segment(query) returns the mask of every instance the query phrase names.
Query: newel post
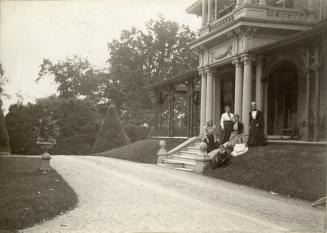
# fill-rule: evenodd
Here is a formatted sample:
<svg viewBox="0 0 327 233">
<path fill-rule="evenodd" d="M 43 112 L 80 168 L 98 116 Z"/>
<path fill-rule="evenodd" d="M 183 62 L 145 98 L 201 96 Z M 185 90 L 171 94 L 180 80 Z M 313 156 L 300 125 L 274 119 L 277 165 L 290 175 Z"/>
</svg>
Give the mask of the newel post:
<svg viewBox="0 0 327 233">
<path fill-rule="evenodd" d="M 165 159 L 167 158 L 168 154 L 167 150 L 166 149 L 166 142 L 163 140 L 162 139 L 159 143 L 160 148 L 157 154 L 158 158 L 157 159 L 157 164 L 163 164 Z"/>
<path fill-rule="evenodd" d="M 199 156 L 195 158 L 195 162 L 194 171 L 198 173 L 203 173 L 205 167 L 210 164 L 211 159 L 207 152 L 207 144 L 205 142 L 201 142 L 200 146 L 199 144 L 200 153 L 199 151 Z"/>
</svg>

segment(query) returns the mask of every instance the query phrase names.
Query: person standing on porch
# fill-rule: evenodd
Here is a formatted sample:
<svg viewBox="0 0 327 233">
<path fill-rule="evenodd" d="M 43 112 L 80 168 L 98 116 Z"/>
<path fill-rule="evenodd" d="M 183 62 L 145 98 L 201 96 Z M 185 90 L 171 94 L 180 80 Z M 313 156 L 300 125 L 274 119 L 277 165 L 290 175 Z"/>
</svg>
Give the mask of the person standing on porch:
<svg viewBox="0 0 327 233">
<path fill-rule="evenodd" d="M 230 111 L 230 108 L 227 104 L 225 107 L 225 114 L 224 112 L 221 116 L 220 125 L 222 130 L 221 137 L 221 141 L 220 139 L 221 144 L 223 144 L 228 141 L 229 141 L 232 131 L 233 126 L 234 116 Z"/>
<path fill-rule="evenodd" d="M 249 134 L 248 145 L 251 146 L 262 146 L 265 144 L 264 131 L 264 120 L 263 113 L 257 109 L 256 104 L 257 103 L 253 102 L 251 104 L 251 111 L 249 114 Z"/>
</svg>

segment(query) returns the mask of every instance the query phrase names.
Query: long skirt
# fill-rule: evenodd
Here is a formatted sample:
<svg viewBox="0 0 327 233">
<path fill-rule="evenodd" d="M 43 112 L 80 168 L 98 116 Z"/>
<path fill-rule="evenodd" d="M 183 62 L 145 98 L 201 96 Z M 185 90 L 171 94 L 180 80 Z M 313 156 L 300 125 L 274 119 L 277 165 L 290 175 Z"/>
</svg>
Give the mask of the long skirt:
<svg viewBox="0 0 327 233">
<path fill-rule="evenodd" d="M 236 132 L 232 132 L 231 135 L 231 136 L 229 141 L 230 145 L 235 146 L 235 144 L 244 143 L 246 143 L 246 140 L 243 134 L 240 134 Z"/>
<path fill-rule="evenodd" d="M 223 144 L 228 141 L 229 141 L 232 131 L 233 125 L 232 121 L 225 121 L 223 122 L 224 126 L 224 130 L 222 130 L 221 138 L 220 143 Z"/>
<path fill-rule="evenodd" d="M 218 146 L 214 139 L 214 135 L 207 135 L 208 140 L 208 142 L 206 138 L 205 141 L 207 144 L 207 151 L 208 153 L 217 148 Z"/>
<path fill-rule="evenodd" d="M 251 146 L 261 146 L 265 145 L 264 129 L 263 126 L 259 125 L 258 127 L 256 126 L 257 122 L 256 120 L 252 120 L 250 124 L 249 136 L 248 145 Z"/>
</svg>

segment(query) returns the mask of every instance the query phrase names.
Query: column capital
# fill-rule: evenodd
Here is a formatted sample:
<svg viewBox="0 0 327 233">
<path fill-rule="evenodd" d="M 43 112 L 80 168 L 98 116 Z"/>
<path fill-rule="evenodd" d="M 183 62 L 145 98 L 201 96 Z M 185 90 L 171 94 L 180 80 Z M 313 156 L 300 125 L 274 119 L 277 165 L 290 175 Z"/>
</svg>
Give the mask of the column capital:
<svg viewBox="0 0 327 233">
<path fill-rule="evenodd" d="M 305 74 L 308 74 L 310 71 L 310 67 L 303 67 L 303 69 L 302 69 Z"/>
<path fill-rule="evenodd" d="M 245 55 L 245 56 L 241 58 L 241 60 L 244 64 L 245 65 L 251 64 L 251 63 L 253 59 L 251 56 L 247 55 Z"/>
<path fill-rule="evenodd" d="M 236 66 L 234 67 L 238 67 L 241 66 L 241 60 L 238 58 L 234 59 L 232 62 L 232 64 Z"/>
<path fill-rule="evenodd" d="M 203 67 L 203 72 L 207 74 L 211 74 L 211 75 L 215 74 L 216 70 L 215 68 L 212 68 L 208 66 L 204 66 L 206 67 Z"/>
<path fill-rule="evenodd" d="M 200 67 L 202 68 L 198 68 L 199 75 L 201 76 L 205 74 L 205 70 L 204 67 Z"/>
<path fill-rule="evenodd" d="M 318 64 L 314 65 L 313 64 L 310 68 L 314 71 L 319 71 L 322 67 L 322 65 Z"/>
</svg>

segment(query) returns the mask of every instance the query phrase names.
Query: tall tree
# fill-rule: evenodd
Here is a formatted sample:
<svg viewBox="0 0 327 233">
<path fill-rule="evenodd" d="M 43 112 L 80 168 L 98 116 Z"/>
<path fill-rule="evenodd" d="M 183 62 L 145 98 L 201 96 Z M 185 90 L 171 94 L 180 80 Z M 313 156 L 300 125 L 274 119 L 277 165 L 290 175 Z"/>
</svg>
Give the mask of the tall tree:
<svg viewBox="0 0 327 233">
<path fill-rule="evenodd" d="M 9 141 L 9 137 L 6 125 L 6 123 L 4 115 L 2 108 L 2 103 L 3 105 L 2 99 L 1 97 L 4 96 L 4 86 L 7 81 L 6 77 L 4 75 L 4 71 L 2 68 L 2 64 L 0 63 L 0 153 L 6 152 L 4 153 L 10 152 Z"/>
<path fill-rule="evenodd" d="M 189 28 L 184 25 L 180 26 L 176 23 L 165 19 L 159 15 L 158 20 L 151 20 L 147 23 L 145 33 L 134 28 L 122 31 L 121 36 L 119 40 L 114 40 L 108 45 L 110 54 L 109 65 L 110 73 L 106 87 L 107 93 L 110 93 L 113 88 L 123 97 L 119 99 L 119 105 L 116 106 L 123 120 L 129 122 L 133 121 L 137 125 L 148 121 L 151 117 L 152 101 L 151 94 L 143 90 L 143 87 L 153 82 L 167 79 L 177 74 L 196 68 L 198 63 L 197 56 L 189 47 L 190 42 L 195 39 L 195 34 Z M 115 103 L 118 103 L 112 97 L 108 97 Z"/>
<path fill-rule="evenodd" d="M 48 59 L 43 59 L 39 73 L 39 76 L 36 81 L 45 78 L 54 78 L 55 82 L 59 84 L 58 86 L 59 96 L 65 98 L 85 96 L 92 100 L 97 100 L 98 92 L 99 91 L 100 71 L 96 69 L 90 64 L 88 60 L 75 56 L 71 57 L 73 58 L 69 58 L 64 61 L 59 61 L 55 64 Z"/>
</svg>

